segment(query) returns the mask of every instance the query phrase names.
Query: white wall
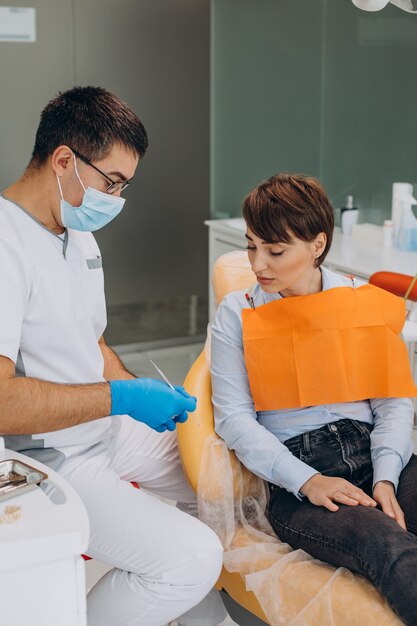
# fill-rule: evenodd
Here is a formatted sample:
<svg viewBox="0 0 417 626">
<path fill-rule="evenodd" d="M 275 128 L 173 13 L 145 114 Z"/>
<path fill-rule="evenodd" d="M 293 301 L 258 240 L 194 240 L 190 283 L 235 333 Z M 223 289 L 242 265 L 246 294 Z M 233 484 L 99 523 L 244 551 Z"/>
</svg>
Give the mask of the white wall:
<svg viewBox="0 0 417 626">
<path fill-rule="evenodd" d="M 103 253 L 108 304 L 112 305 L 207 293 L 207 234 L 202 221 L 209 217 L 209 0 L 34 0 L 29 4 L 37 9 L 37 43 L 0 43 L 0 140 L 1 152 L 0 187 L 4 188 L 18 176 L 29 160 L 40 112 L 46 102 L 58 92 L 74 85 L 101 85 L 115 92 L 129 103 L 141 117 L 149 133 L 150 143 L 149 152 L 140 166 L 134 183 L 126 195 L 127 203 L 122 215 L 111 225 L 97 235 Z M 9 5 L 21 6 L 21 0 L 10 0 Z"/>
</svg>

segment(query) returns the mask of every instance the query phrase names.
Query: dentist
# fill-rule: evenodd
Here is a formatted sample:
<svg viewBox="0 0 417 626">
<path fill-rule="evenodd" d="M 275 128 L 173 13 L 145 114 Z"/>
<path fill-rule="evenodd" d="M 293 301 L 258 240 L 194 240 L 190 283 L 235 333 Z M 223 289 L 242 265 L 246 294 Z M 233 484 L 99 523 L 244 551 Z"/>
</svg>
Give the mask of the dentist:
<svg viewBox="0 0 417 626">
<path fill-rule="evenodd" d="M 113 566 L 88 595 L 88 626 L 161 626 L 199 603 L 208 594 L 221 569 L 222 551 L 216 535 L 199 521 L 151 494 L 155 494 L 183 503 L 183 509 L 192 511 L 196 500 L 182 472 L 174 433 L 177 422 L 186 421 L 188 412 L 195 410 L 195 400 L 179 387 L 173 390 L 159 380 L 135 378 L 105 342 L 106 313 L 101 255 L 92 232 L 103 227 L 119 214 L 125 202 L 120 193 L 130 184 L 148 143 L 145 129 L 136 114 L 116 96 L 98 87 L 76 87 L 53 98 L 42 112 L 32 156 L 24 174 L 0 195 L 0 431 L 7 447 L 35 458 L 60 472 L 78 490 L 88 512 L 92 529 L 88 554 Z M 220 606 L 204 624 L 210 626 L 225 618 Z M 141 490 L 133 489 L 129 481 L 139 481 Z M 182 623 L 193 624 L 191 616 Z"/>
</svg>

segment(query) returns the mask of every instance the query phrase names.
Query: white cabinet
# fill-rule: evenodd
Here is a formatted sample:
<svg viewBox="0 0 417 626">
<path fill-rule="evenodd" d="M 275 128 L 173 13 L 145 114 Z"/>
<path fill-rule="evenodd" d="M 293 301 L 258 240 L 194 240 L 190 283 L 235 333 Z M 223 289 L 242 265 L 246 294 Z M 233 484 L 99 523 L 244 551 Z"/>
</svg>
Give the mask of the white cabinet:
<svg viewBox="0 0 417 626">
<path fill-rule="evenodd" d="M 65 480 L 49 468 L 27 457 L 8 450 L 0 449 L 0 460 L 17 459 L 49 474 L 48 485 L 55 488 L 50 498 L 40 487 L 12 499 L 0 501 L 0 514 L 7 505 L 19 505 L 22 509 L 22 517 L 17 523 L 0 525 L 0 624 L 6 626 L 86 626 L 86 599 L 84 563 L 80 555 L 86 550 L 88 543 L 89 527 L 87 515 L 80 498 Z"/>
</svg>

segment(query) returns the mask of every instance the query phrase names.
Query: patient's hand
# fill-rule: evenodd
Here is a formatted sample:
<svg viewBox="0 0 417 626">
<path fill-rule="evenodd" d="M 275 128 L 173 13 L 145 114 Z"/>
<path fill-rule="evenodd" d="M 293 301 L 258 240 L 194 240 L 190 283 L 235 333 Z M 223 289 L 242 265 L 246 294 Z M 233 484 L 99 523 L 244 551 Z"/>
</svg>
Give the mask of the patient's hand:
<svg viewBox="0 0 417 626">
<path fill-rule="evenodd" d="M 377 502 L 371 498 L 362 490 L 343 478 L 331 477 L 324 476 L 318 473 L 314 475 L 307 481 L 302 486 L 300 490 L 302 494 L 306 496 L 313 505 L 322 506 L 335 513 L 339 508 L 335 502 L 350 506 L 355 506 L 359 505 L 377 507 Z"/>
<path fill-rule="evenodd" d="M 390 481 L 383 480 L 376 483 L 373 490 L 373 494 L 374 498 L 384 513 L 393 519 L 406 531 L 406 527 L 404 514 L 396 498 L 394 486 Z"/>
</svg>

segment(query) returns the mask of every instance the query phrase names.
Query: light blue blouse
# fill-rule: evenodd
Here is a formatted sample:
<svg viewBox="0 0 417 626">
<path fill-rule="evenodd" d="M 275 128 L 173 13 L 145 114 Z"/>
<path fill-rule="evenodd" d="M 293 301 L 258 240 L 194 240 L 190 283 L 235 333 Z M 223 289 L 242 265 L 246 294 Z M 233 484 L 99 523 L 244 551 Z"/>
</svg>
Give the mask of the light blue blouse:
<svg viewBox="0 0 417 626">
<path fill-rule="evenodd" d="M 215 430 L 248 469 L 262 478 L 298 495 L 301 487 L 317 471 L 294 456 L 284 444 L 287 439 L 345 418 L 366 422 L 375 425 L 371 435 L 371 452 L 374 474 L 374 484 L 381 480 L 391 481 L 397 489 L 400 473 L 410 459 L 414 448 L 412 436 L 413 416 L 413 406 L 410 398 L 383 398 L 354 402 L 332 404 L 294 409 L 256 412 L 250 391 L 243 350 L 242 333 L 242 309 L 249 307 L 242 290 L 227 295 L 218 308 L 212 327 L 211 352 L 211 370 L 215 419 Z M 322 267 L 323 290 L 341 286 L 352 286 L 351 280 Z M 281 298 L 280 294 L 268 294 L 257 284 L 252 291 L 255 307 Z"/>
</svg>

